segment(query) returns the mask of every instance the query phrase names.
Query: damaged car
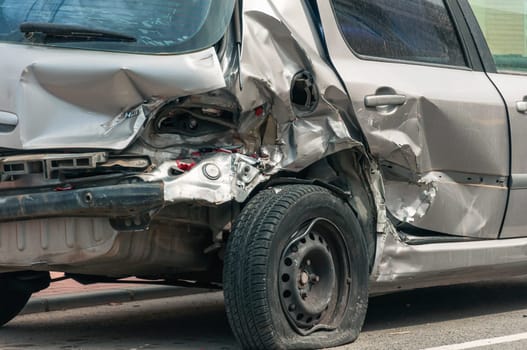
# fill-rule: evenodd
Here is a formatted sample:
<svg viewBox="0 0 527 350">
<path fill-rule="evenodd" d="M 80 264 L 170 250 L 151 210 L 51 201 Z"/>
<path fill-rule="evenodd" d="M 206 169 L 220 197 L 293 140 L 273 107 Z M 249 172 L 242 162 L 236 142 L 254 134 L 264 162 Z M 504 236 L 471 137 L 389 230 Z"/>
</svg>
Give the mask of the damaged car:
<svg viewBox="0 0 527 350">
<path fill-rule="evenodd" d="M 248 349 L 302 349 L 338 346 L 357 339 L 365 318 L 369 295 L 527 274 L 527 139 L 527 2 L 520 0 L 502 2 L 487 0 L 244 0 L 125 0 L 4 0 L 0 2 L 0 296 L 0 325 L 8 322 L 19 313 L 33 293 L 49 287 L 51 270 L 85 284 L 117 280 L 132 276 L 154 283 L 223 289 L 228 319 L 241 346 Z"/>
</svg>

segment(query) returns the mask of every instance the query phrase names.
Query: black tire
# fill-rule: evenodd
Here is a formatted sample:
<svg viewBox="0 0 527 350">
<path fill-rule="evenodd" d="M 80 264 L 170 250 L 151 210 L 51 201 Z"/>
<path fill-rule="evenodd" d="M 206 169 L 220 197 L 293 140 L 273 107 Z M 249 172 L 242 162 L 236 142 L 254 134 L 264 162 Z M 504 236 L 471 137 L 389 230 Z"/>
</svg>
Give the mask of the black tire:
<svg viewBox="0 0 527 350">
<path fill-rule="evenodd" d="M 264 190 L 253 198 L 242 211 L 235 224 L 227 245 L 224 269 L 224 292 L 227 315 L 233 332 L 244 349 L 313 349 L 338 346 L 354 341 L 358 336 L 364 322 L 368 299 L 368 260 L 365 239 L 356 217 L 348 204 L 324 188 L 308 185 L 291 185 Z"/>
<path fill-rule="evenodd" d="M 21 271 L 23 272 L 16 272 L 0 274 L 0 327 L 4 325 L 18 315 L 27 303 L 32 294 L 49 287 L 51 281 L 49 272 Z"/>
<path fill-rule="evenodd" d="M 0 280 L 0 326 L 4 325 L 10 321 L 16 316 L 17 316 L 27 303 L 32 293 L 29 292 L 12 289 L 3 281 Z"/>
</svg>

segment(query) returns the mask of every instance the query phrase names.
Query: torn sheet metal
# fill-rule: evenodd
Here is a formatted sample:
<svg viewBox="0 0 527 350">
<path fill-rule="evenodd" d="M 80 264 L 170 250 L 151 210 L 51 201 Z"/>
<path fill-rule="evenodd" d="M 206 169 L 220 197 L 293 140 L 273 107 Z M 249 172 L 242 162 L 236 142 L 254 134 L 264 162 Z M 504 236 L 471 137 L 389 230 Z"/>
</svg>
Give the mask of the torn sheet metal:
<svg viewBox="0 0 527 350">
<path fill-rule="evenodd" d="M 154 55 L 137 55 L 39 47 L 31 47 L 20 45 L 0 44 L 0 52 L 5 52 L 4 57 L 14 57 L 9 63 L 1 65 L 0 74 L 3 78 L 0 82 L 0 109 L 15 114 L 19 120 L 17 129 L 0 137 L 0 147 L 28 150 L 58 148 L 100 148 L 122 150 L 138 135 L 149 113 L 154 110 L 152 103 L 158 104 L 160 100 L 166 100 L 221 88 L 225 86 L 224 76 L 215 50 L 211 48 L 200 52 L 174 56 Z"/>
<path fill-rule="evenodd" d="M 318 2 L 331 60 L 346 86 L 356 115 L 373 157 L 398 169 L 395 176 L 386 167 L 382 167 L 386 196 L 387 208 L 392 216 L 402 223 L 420 229 L 444 234 L 484 238 L 498 238 L 508 193 L 499 183 L 473 182 L 467 178 L 489 177 L 496 179 L 509 176 L 509 137 L 507 117 L 501 97 L 484 72 L 473 71 L 464 67 L 435 66 L 431 64 L 416 64 L 412 62 L 375 60 L 356 56 L 343 36 L 354 30 L 349 23 L 338 23 L 330 2 Z M 403 99 L 391 105 L 367 105 L 365 101 L 385 96 L 396 96 Z M 461 180 L 451 176 L 452 173 L 464 173 L 473 175 Z"/>
<path fill-rule="evenodd" d="M 231 27 L 218 47 L 183 55 L 139 55 L 0 44 L 6 62 L 0 66 L 0 117 L 15 130 L 1 133 L 0 147 L 15 150 L 66 150 L 70 153 L 85 148 L 108 151 L 108 160 L 88 171 L 102 170 L 102 176 L 119 167 L 128 179 L 137 177 L 147 182 L 163 182 L 164 211 L 177 204 L 215 207 L 232 201 L 245 202 L 252 192 L 279 172 L 298 173 L 333 153 L 343 172 L 338 174 L 350 189 L 367 194 L 352 196 L 362 222 L 371 221 L 379 234 L 377 260 L 371 279 L 378 291 L 407 288 L 459 281 L 482 274 L 490 262 L 507 267 L 524 258 L 524 248 L 503 242 L 495 251 L 496 241 L 411 247 L 399 238 L 395 225 L 404 224 L 431 231 L 483 238 L 496 237 L 507 197 L 508 153 L 507 126 L 495 101 L 503 102 L 482 72 L 394 63 L 385 66 L 376 61 L 360 60 L 350 52 L 335 22 L 330 2 L 319 2 L 331 58 L 337 70 L 329 63 L 305 2 L 274 0 L 243 1 L 242 53 L 238 58 Z M 66 241 L 55 243 L 56 258 L 41 261 L 44 270 L 50 262 L 67 270 L 74 263 L 94 262 L 68 235 L 86 230 L 84 220 L 56 219 L 43 221 L 0 224 L 0 235 L 15 237 L 32 224 L 42 228 L 58 224 L 52 241 L 66 235 Z M 142 265 L 143 252 L 157 237 L 138 233 L 138 249 L 129 249 L 125 239 L 122 251 L 138 251 L 133 267 L 150 274 L 179 262 L 167 259 L 166 264 Z M 388 93 L 387 84 L 397 93 L 406 96 L 406 103 L 398 109 L 364 107 L 364 96 Z M 93 224 L 93 241 L 86 242 L 86 251 L 105 241 L 102 257 L 116 238 L 115 229 L 98 221 Z M 196 236 L 188 227 L 163 227 L 169 246 L 179 246 L 181 238 Z M 4 188 L 50 185 L 46 179 L 9 182 L 9 173 Z M 24 264 L 39 268 L 38 256 L 28 253 Z M 299 75 L 309 84 L 296 95 L 295 80 Z M 87 272 L 100 273 L 96 265 L 83 264 Z M 74 169 L 82 180 L 92 178 L 78 169 Z M 67 224 L 83 227 L 62 233 Z M 139 159 L 141 170 L 131 164 L 131 159 Z M 469 276 L 470 266 L 477 266 L 477 273 Z M 220 220 L 215 236 L 226 223 Z M 160 220 L 174 219 L 170 212 Z M 474 88 L 468 96 L 466 85 Z M 226 222 L 232 217 L 221 215 Z M 192 216 L 183 210 L 180 215 Z"/>
<path fill-rule="evenodd" d="M 166 102 L 161 99 L 148 101 L 128 111 L 123 112 L 101 125 L 102 136 L 107 139 L 115 139 L 120 141 L 114 142 L 113 147 L 116 149 L 124 149 L 136 138 L 137 138 L 141 130 L 143 130 L 145 124 L 150 114 L 153 113 Z"/>
<path fill-rule="evenodd" d="M 257 185 L 269 179 L 269 177 L 262 174 L 261 169 L 262 163 L 253 158 L 238 154 L 218 153 L 202 160 L 199 164 L 181 167 L 181 163 L 167 161 L 152 173 L 141 176 L 143 180 L 150 182 L 164 181 L 164 199 L 167 204 L 174 204 L 182 202 L 191 202 L 204 205 L 220 205 L 235 200 L 239 202 L 244 202 Z"/>
<path fill-rule="evenodd" d="M 307 19 L 309 15 L 297 15 L 308 10 L 302 3 L 286 4 L 276 1 L 244 2 L 243 48 L 241 64 L 242 90 L 234 91 L 239 101 L 242 112 L 239 131 L 248 149 L 262 149 L 268 158 L 274 160 L 273 171 L 288 170 L 298 171 L 330 154 L 362 145 L 350 133 L 345 120 L 350 117 L 346 112 L 347 105 L 336 107 L 331 99 L 336 99 L 338 95 L 346 97 L 346 92 L 336 74 L 321 57 L 321 49 L 313 38 L 316 37 L 315 29 Z M 291 91 L 293 78 L 296 74 L 303 71 L 311 72 L 316 82 L 318 105 L 307 113 L 298 113 L 292 101 Z M 278 125 L 273 144 L 262 144 L 262 140 L 269 140 L 257 130 L 268 121 Z M 260 106 L 269 104 L 268 114 L 259 120 L 250 113 Z"/>
<path fill-rule="evenodd" d="M 387 207 L 392 216 L 399 222 L 430 231 L 462 235 L 477 238 L 495 237 L 501 226 L 501 221 L 492 218 L 503 217 L 507 201 L 508 190 L 504 182 L 505 177 L 492 177 L 485 183 L 484 179 L 478 177 L 476 181 L 468 182 L 453 178 L 452 174 L 437 172 L 432 172 L 419 178 L 415 183 L 411 182 L 385 180 L 385 192 Z"/>
<path fill-rule="evenodd" d="M 282 171 L 299 172 L 327 156 L 346 150 L 363 147 L 358 129 L 353 128 L 352 107 L 338 76 L 321 56 L 322 49 L 317 39 L 316 29 L 310 21 L 304 3 L 286 3 L 274 1 L 244 2 L 242 50 L 240 64 L 226 64 L 225 61 L 237 61 L 236 53 L 228 50 L 223 58 L 227 87 L 224 89 L 175 101 L 171 106 L 173 112 L 159 114 L 177 117 L 186 111 L 195 117 L 197 123 L 211 118 L 202 107 L 196 112 L 196 108 L 203 105 L 233 114 L 232 120 L 220 120 L 221 112 L 217 117 L 218 128 L 231 124 L 228 130 L 194 136 L 190 133 L 158 133 L 156 120 L 150 120 L 139 142 L 132 146 L 129 151 L 155 154 L 158 160 L 162 160 L 154 173 L 141 176 L 148 181 L 164 180 L 166 185 L 165 194 L 167 202 L 172 203 L 188 201 L 217 205 L 233 200 L 243 202 L 257 185 L 270 179 L 272 175 Z M 295 77 L 304 72 L 306 77 L 312 77 L 315 87 L 310 90 L 308 100 L 315 101 L 311 106 L 296 106 L 293 88 Z M 196 167 L 184 174 L 171 178 L 166 177 L 175 164 L 171 157 L 197 163 Z M 221 170 L 222 176 L 218 179 L 208 179 L 203 176 L 203 167 L 210 163 L 215 164 Z M 230 155 L 220 154 L 210 155 L 226 147 L 235 147 L 235 153 Z M 250 178 L 244 178 L 240 166 L 249 168 Z M 250 159 L 256 159 L 257 164 L 251 164 Z M 239 74 L 241 79 L 233 78 Z"/>
<path fill-rule="evenodd" d="M 242 53 L 238 56 L 229 30 L 217 51 L 213 48 L 194 53 L 177 55 L 140 55 L 7 44 L 0 44 L 0 49 L 16 59 L 0 67 L 3 78 L 0 82 L 0 109 L 17 116 L 18 124 L 14 131 L 1 135 L 0 147 L 23 150 L 76 149 L 104 149 L 151 157 L 153 173 L 144 177 L 166 179 L 166 202 L 194 200 L 201 185 L 204 203 L 220 203 L 234 199 L 242 202 L 254 187 L 280 171 L 300 171 L 327 156 L 341 151 L 363 146 L 358 129 L 353 127 L 351 104 L 337 74 L 323 58 L 323 49 L 306 5 L 301 2 L 288 4 L 270 0 L 243 2 Z M 201 182 L 194 175 L 211 156 L 228 178 Z M 250 179 L 234 180 L 241 170 L 232 168 L 244 155 L 258 159 L 258 175 L 250 169 Z M 183 180 L 166 178 L 175 160 L 199 163 L 197 168 L 179 175 Z M 295 94 L 295 77 L 300 75 L 309 85 L 309 91 L 301 89 Z M 217 149 L 230 149 L 237 155 L 221 156 L 210 155 Z M 179 188 L 178 183 L 188 184 L 188 189 Z M 198 132 L 203 125 L 207 126 L 206 132 Z M 166 119 L 159 118 L 164 112 Z"/>
</svg>

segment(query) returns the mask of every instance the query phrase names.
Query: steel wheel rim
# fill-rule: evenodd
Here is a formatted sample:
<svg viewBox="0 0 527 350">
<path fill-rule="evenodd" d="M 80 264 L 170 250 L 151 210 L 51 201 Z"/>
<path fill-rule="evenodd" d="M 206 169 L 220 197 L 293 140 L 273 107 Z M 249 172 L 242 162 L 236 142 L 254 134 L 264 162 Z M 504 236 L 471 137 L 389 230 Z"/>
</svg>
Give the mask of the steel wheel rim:
<svg viewBox="0 0 527 350">
<path fill-rule="evenodd" d="M 334 223 L 324 218 L 315 218 L 305 224 L 291 236 L 289 241 L 281 255 L 278 279 L 281 306 L 286 317 L 291 325 L 298 333 L 305 335 L 324 329 L 334 329 L 339 322 L 349 299 L 351 277 L 350 272 L 350 263 L 345 242 L 342 233 Z"/>
</svg>

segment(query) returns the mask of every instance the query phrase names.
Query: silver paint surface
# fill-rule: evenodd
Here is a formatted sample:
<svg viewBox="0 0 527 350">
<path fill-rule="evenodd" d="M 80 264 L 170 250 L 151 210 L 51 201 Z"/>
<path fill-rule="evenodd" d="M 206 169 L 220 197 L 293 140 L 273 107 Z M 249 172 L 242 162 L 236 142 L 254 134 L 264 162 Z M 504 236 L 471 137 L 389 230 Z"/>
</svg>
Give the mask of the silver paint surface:
<svg viewBox="0 0 527 350">
<path fill-rule="evenodd" d="M 527 236 L 527 215 L 525 215 L 525 209 L 527 206 L 527 188 L 523 185 L 518 186 L 518 181 L 527 175 L 527 143 L 525 135 L 527 134 L 527 114 L 517 111 L 517 102 L 522 101 L 527 98 L 527 76 L 523 75 L 505 74 L 489 74 L 489 77 L 498 88 L 502 94 L 506 102 L 510 120 L 511 130 L 511 172 L 512 176 L 509 208 L 506 217 L 501 238 L 506 238 L 523 237 Z"/>
<path fill-rule="evenodd" d="M 439 67 L 357 58 L 341 36 L 329 3 L 321 1 L 322 17 L 331 59 L 346 85 L 358 120 L 367 139 L 373 156 L 386 164 L 382 167 L 385 180 L 386 201 L 387 209 L 397 220 L 420 229 L 452 235 L 487 238 L 498 238 L 507 199 L 507 191 L 499 186 L 487 186 L 483 178 L 487 176 L 507 177 L 509 152 L 507 118 L 501 98 L 484 73 L 449 67 Z M 387 94 L 407 97 L 403 105 L 372 107 L 365 107 L 365 100 L 369 96 L 382 96 Z M 451 172 L 476 174 L 466 181 L 456 181 L 450 176 Z M 472 177 L 482 178 L 481 182 L 472 182 Z"/>
<path fill-rule="evenodd" d="M 213 49 L 180 56 L 152 56 L 37 47 L 0 43 L 0 55 L 12 58 L 4 61 L 0 66 L 0 110 L 16 115 L 19 121 L 16 129 L 11 132 L 0 133 L 0 147 L 29 150 L 72 148 L 102 148 L 121 150 L 128 146 L 137 136 L 151 111 L 157 107 L 159 100 L 189 95 L 224 87 L 225 82 L 217 55 Z"/>
<path fill-rule="evenodd" d="M 145 181 L 164 181 L 167 210 L 173 205 L 186 204 L 215 208 L 227 203 L 243 203 L 258 186 L 282 171 L 299 173 L 328 156 L 351 151 L 361 155 L 368 167 L 367 181 L 361 184 L 373 199 L 373 207 L 359 206 L 362 212 L 373 216 L 378 235 L 377 256 L 372 276 L 372 290 L 380 292 L 465 281 L 475 270 L 474 279 L 499 275 L 485 273 L 489 266 L 497 265 L 499 272 L 523 268 L 526 264 L 525 240 L 487 241 L 410 246 L 400 239 L 396 226 L 401 223 L 432 232 L 483 239 L 498 238 L 508 198 L 509 146 L 507 115 L 500 95 L 484 73 L 461 69 L 361 60 L 354 56 L 341 37 L 328 1 L 319 1 L 331 62 L 327 60 L 304 1 L 244 0 L 241 59 L 239 66 L 232 46 L 219 55 L 213 49 L 177 56 L 155 56 L 94 52 L 0 44 L 0 54 L 8 58 L 0 64 L 0 124 L 17 127 L 12 131 L 0 132 L 0 146 L 17 150 L 98 149 L 148 156 L 153 160 L 152 168 L 136 176 Z M 133 262 L 137 273 L 154 274 L 168 264 L 175 264 L 159 244 L 145 260 L 139 250 L 155 241 L 119 234 L 109 226 L 92 232 L 105 236 L 105 249 L 89 249 L 91 242 L 61 254 L 59 237 L 51 255 L 13 253 L 16 243 L 28 237 L 17 233 L 18 228 L 2 224 L 0 237 L 11 243 L 0 247 L 4 254 L 0 265 L 20 268 L 38 266 L 91 273 L 104 272 L 111 266 L 114 274 L 124 273 L 116 264 Z M 154 122 L 156 114 L 172 103 L 187 108 L 206 105 L 207 110 L 227 110 L 235 115 L 232 121 L 216 121 L 230 130 L 197 137 L 184 135 L 156 133 Z M 299 113 L 291 103 L 291 79 L 302 70 L 313 75 L 319 95 L 318 103 L 312 111 Z M 366 107 L 364 97 L 380 93 L 388 87 L 407 101 L 393 108 Z M 63 224 L 62 218 L 15 225 Z M 522 214 L 513 209 L 512 228 Z M 198 254 L 179 261 L 190 265 Z M 191 230 L 191 226 L 178 228 L 178 234 Z M 513 139 L 513 148 L 524 144 L 520 142 Z M 31 252 L 49 249 L 40 245 Z M 201 152 L 205 144 L 213 151 Z M 81 268 L 77 265 L 80 260 L 87 263 Z M 188 160 L 182 168 L 180 160 Z M 85 235 L 79 228 L 75 234 Z"/>
<path fill-rule="evenodd" d="M 453 284 L 469 283 L 484 280 L 500 279 L 504 276 L 511 277 L 525 275 L 527 242 L 527 238 L 520 238 L 504 240 L 489 240 L 466 242 L 426 244 L 422 245 L 406 245 L 395 233 L 379 236 L 378 243 L 379 248 L 376 264 L 371 276 L 370 292 L 374 294 Z"/>
</svg>

